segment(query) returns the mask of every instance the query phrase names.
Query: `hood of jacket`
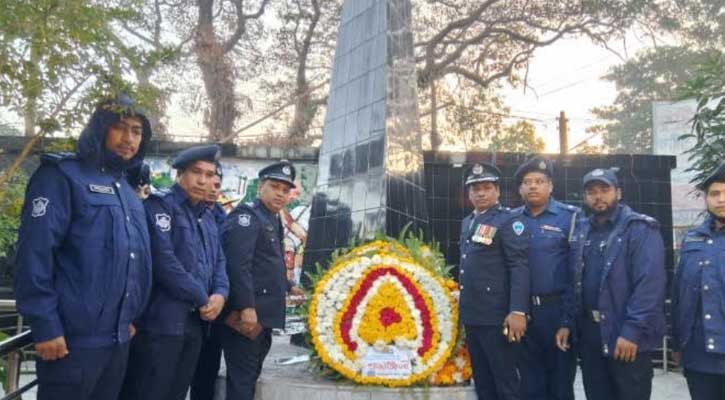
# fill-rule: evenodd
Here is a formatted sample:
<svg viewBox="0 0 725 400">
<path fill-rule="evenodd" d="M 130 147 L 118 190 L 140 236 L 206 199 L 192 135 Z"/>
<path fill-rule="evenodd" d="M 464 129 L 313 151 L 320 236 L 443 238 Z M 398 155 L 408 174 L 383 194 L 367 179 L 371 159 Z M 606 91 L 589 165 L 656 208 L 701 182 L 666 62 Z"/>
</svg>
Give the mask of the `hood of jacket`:
<svg viewBox="0 0 725 400">
<path fill-rule="evenodd" d="M 134 102 L 128 96 L 122 96 L 117 99 L 101 103 L 96 109 L 81 134 L 78 141 L 78 154 L 85 162 L 98 167 L 105 167 L 122 171 L 134 168 L 139 168 L 145 156 L 147 146 L 150 141 L 152 133 L 149 121 L 142 110 L 135 106 Z M 142 121 L 143 131 L 142 140 L 136 155 L 128 161 L 122 160 L 119 156 L 105 148 L 105 141 L 109 128 L 123 118 L 132 116 L 137 117 Z"/>
</svg>

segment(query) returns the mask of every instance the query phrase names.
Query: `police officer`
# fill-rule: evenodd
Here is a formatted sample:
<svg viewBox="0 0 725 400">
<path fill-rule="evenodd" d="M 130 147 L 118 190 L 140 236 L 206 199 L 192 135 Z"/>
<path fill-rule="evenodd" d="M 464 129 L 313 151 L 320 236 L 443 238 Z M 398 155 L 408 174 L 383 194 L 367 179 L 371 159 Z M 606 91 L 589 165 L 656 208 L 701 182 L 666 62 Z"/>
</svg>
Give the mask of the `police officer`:
<svg viewBox="0 0 725 400">
<path fill-rule="evenodd" d="M 520 399 L 520 383 L 516 367 L 518 344 L 525 334 L 529 304 L 529 273 L 527 258 L 529 234 L 521 218 L 499 204 L 500 189 L 498 183 L 501 173 L 495 166 L 488 164 L 476 164 L 466 172 L 465 186 L 475 210 L 462 221 L 460 244 L 461 256 L 459 274 L 460 290 L 460 318 L 465 327 L 466 341 L 471 356 L 475 386 L 478 399 Z"/>
<path fill-rule="evenodd" d="M 649 400 L 653 373 L 650 353 L 661 344 L 665 323 L 663 307 L 666 278 L 664 266 L 664 248 L 657 221 L 648 216 L 636 213 L 629 207 L 620 203 L 622 193 L 615 172 L 610 169 L 595 169 L 583 177 L 585 207 L 591 216 L 580 220 L 572 244 L 576 253 L 574 266 L 579 338 L 579 347 L 585 392 L 588 400 Z"/>
<path fill-rule="evenodd" d="M 287 204 L 290 190 L 294 187 L 295 167 L 285 160 L 268 166 L 259 171 L 258 199 L 252 203 L 241 203 L 230 213 L 224 228 L 224 249 L 227 259 L 227 269 L 230 280 L 230 295 L 226 309 L 225 324 L 219 332 L 227 368 L 226 399 L 253 400 L 256 382 L 261 372 L 263 362 L 270 348 L 272 339 L 271 334 L 273 328 L 285 328 L 285 294 L 303 295 L 303 291 L 287 280 L 282 243 L 284 233 L 278 212 Z"/>
<path fill-rule="evenodd" d="M 692 400 L 725 400 L 725 259 L 723 255 L 725 251 L 725 164 L 721 164 L 713 173 L 697 186 L 704 194 L 709 217 L 699 226 L 688 232 L 682 243 L 680 259 L 672 286 L 673 334 L 673 347 L 681 352 L 681 359 Z"/>
<path fill-rule="evenodd" d="M 150 303 L 142 319 L 132 362 L 132 378 L 128 382 L 132 389 L 128 391 L 128 398 L 181 400 L 185 398 L 195 370 L 203 338 L 203 323 L 215 320 L 223 308 L 229 288 L 223 252 L 215 221 L 206 202 L 212 179 L 215 175 L 220 149 L 215 145 L 201 145 L 183 151 L 172 161 L 172 167 L 177 169 L 177 182 L 167 194 L 152 194 L 145 203 L 148 224 L 151 236 L 151 251 L 153 259 L 154 283 Z"/>
<path fill-rule="evenodd" d="M 47 154 L 42 157 L 41 165 L 33 175 L 27 188 L 19 233 L 15 285 L 17 308 L 30 324 L 37 354 L 38 399 L 114 399 L 118 397 L 126 367 L 130 338 L 136 332 L 132 322 L 139 317 L 149 297 L 151 282 L 151 257 L 149 251 L 149 234 L 141 201 L 126 180 L 125 171 L 142 163 L 151 135 L 150 123 L 127 96 L 101 104 L 95 111 L 79 139 L 77 153 Z"/>
<path fill-rule="evenodd" d="M 217 379 L 221 361 L 221 344 L 219 340 L 217 321 L 213 323 L 205 323 L 203 327 L 204 338 L 200 352 L 195 374 L 191 384 L 190 393 L 191 400 L 213 400 L 215 391 L 215 384 Z M 206 203 L 215 220 L 220 236 L 226 219 L 226 213 L 223 207 L 217 202 L 220 194 L 223 175 L 221 163 L 217 161 L 216 170 L 216 175 L 210 180 L 210 189 L 206 199 Z"/>
<path fill-rule="evenodd" d="M 520 364 L 522 383 L 522 397 L 526 399 L 557 400 L 574 400 L 573 383 L 576 371 L 576 354 L 570 347 L 570 338 L 574 317 L 573 290 L 570 268 L 570 248 L 569 243 L 579 211 L 576 207 L 561 203 L 550 197 L 553 190 L 553 166 L 551 161 L 536 155 L 520 166 L 515 173 L 515 180 L 525 205 L 513 210 L 523 221 L 530 233 L 531 239 L 528 256 L 528 263 L 531 276 L 531 317 L 522 346 L 522 358 Z"/>
</svg>

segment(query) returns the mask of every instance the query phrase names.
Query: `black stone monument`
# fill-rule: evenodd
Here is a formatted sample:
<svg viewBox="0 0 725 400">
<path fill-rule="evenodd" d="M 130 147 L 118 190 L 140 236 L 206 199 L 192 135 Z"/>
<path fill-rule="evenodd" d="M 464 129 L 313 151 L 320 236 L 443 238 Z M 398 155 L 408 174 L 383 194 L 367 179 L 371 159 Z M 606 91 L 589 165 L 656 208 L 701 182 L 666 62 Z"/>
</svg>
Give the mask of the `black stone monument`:
<svg viewBox="0 0 725 400">
<path fill-rule="evenodd" d="M 406 224 L 411 223 L 411 229 L 428 229 L 423 176 L 423 156 L 417 106 L 416 68 L 411 29 L 411 0 L 346 0 L 343 6 L 319 159 L 318 181 L 312 201 L 308 240 L 305 250 L 303 271 L 309 271 L 318 262 L 326 267 L 333 250 L 346 247 L 354 240 L 361 240 L 373 237 L 377 231 L 396 236 Z"/>
</svg>

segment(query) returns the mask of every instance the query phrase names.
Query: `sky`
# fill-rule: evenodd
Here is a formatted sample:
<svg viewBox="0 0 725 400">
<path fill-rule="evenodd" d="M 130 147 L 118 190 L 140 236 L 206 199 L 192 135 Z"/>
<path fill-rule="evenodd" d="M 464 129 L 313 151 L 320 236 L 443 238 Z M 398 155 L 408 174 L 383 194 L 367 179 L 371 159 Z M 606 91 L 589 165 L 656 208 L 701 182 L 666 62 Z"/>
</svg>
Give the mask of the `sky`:
<svg viewBox="0 0 725 400">
<path fill-rule="evenodd" d="M 639 51 L 651 45 L 647 40 L 631 33 L 622 41 L 617 41 L 609 44 L 613 51 L 595 45 L 585 38 L 565 39 L 538 50 L 530 66 L 528 78 L 528 89 L 507 87 L 503 93 L 512 115 L 526 118 L 535 125 L 537 134 L 545 139 L 547 152 L 559 153 L 558 118 L 560 111 L 564 111 L 569 121 L 569 147 L 572 148 L 590 136 L 585 132 L 586 128 L 601 122 L 589 111 L 595 107 L 611 104 L 615 100 L 617 93 L 615 85 L 600 78 L 612 67 L 635 55 Z M 595 137 L 588 141 L 592 144 L 601 144 L 601 138 Z"/>
</svg>

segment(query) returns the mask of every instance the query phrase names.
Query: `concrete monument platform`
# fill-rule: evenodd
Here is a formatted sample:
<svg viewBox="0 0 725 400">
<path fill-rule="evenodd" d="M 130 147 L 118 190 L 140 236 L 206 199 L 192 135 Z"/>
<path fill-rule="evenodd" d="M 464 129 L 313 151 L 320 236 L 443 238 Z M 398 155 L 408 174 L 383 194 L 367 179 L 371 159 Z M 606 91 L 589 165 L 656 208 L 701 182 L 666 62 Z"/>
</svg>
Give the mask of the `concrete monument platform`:
<svg viewBox="0 0 725 400">
<path fill-rule="evenodd" d="M 292 357 L 308 354 L 309 350 L 289 344 L 289 336 L 274 336 L 271 351 L 265 362 L 261 376 L 257 386 L 256 400 L 289 400 L 294 399 L 311 400 L 383 400 L 404 399 L 417 400 L 430 399 L 475 400 L 476 397 L 472 386 L 459 387 L 395 388 L 357 386 L 347 383 L 336 382 L 318 377 L 308 370 L 306 363 L 286 365 L 281 363 Z M 661 369 L 655 369 L 651 400 L 686 400 L 690 398 L 684 377 L 678 372 L 663 373 Z M 225 367 L 222 361 L 222 370 L 218 379 L 215 400 L 225 400 Z M 574 387 L 576 400 L 586 399 L 583 389 L 580 370 L 578 371 Z"/>
<path fill-rule="evenodd" d="M 309 354 L 308 349 L 290 345 L 288 336 L 275 336 L 270 353 L 265 361 L 262 373 L 257 385 L 256 400 L 286 400 L 293 399 L 316 400 L 392 400 L 396 399 L 417 400 L 476 400 L 476 396 L 472 386 L 432 387 L 391 388 L 375 386 L 360 386 L 345 382 L 338 382 L 316 376 L 313 372 L 309 371 L 306 362 L 284 365 L 283 362 L 293 357 Z M 224 384 L 224 378 L 220 377 L 218 383 L 216 400 L 225 399 L 220 393 L 219 383 Z"/>
</svg>

